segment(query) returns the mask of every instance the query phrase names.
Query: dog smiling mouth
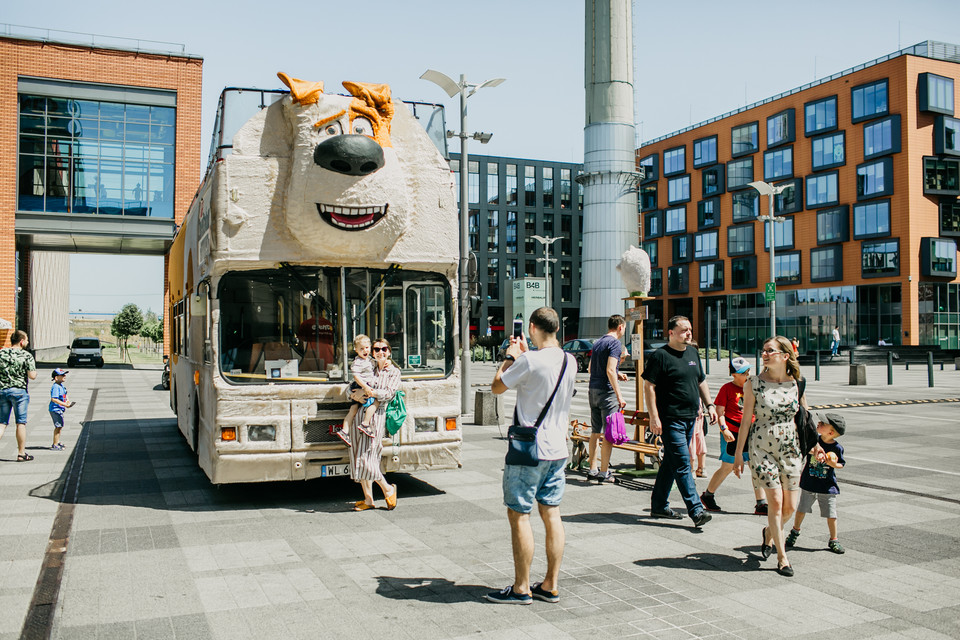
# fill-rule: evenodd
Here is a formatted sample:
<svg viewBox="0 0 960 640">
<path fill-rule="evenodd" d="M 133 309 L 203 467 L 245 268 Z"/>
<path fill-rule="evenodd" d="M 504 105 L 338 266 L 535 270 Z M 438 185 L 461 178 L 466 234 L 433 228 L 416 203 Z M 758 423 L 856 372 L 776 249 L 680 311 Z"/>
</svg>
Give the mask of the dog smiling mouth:
<svg viewBox="0 0 960 640">
<path fill-rule="evenodd" d="M 332 205 L 317 203 L 317 207 L 319 214 L 324 221 L 331 225 L 344 230 L 353 231 L 367 229 L 381 220 L 386 215 L 389 204 L 385 204 L 381 206 L 354 206 Z"/>
</svg>

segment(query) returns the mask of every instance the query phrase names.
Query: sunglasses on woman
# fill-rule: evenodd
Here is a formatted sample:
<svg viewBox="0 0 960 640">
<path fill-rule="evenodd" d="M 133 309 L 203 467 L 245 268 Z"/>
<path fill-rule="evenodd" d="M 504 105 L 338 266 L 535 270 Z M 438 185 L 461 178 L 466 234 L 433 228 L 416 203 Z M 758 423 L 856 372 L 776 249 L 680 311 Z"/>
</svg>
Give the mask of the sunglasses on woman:
<svg viewBox="0 0 960 640">
<path fill-rule="evenodd" d="M 390 352 L 390 347 L 373 347 L 372 349 L 373 353 L 384 352 Z"/>
</svg>

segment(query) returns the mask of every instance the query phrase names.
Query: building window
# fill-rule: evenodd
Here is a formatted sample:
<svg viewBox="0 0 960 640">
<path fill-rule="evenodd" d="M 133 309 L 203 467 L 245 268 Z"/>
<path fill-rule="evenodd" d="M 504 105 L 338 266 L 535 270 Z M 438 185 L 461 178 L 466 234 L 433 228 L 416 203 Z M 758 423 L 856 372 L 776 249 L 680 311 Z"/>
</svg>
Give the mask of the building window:
<svg viewBox="0 0 960 640">
<path fill-rule="evenodd" d="M 720 199 L 715 197 L 703 200 L 698 203 L 698 230 L 702 230 L 719 226 L 720 222 Z"/>
<path fill-rule="evenodd" d="M 728 241 L 727 251 L 728 255 L 742 255 L 754 253 L 754 224 L 727 227 Z"/>
<path fill-rule="evenodd" d="M 752 288 L 756 287 L 756 256 L 733 259 L 731 262 L 731 286 L 735 289 Z"/>
<path fill-rule="evenodd" d="M 542 213 L 543 230 L 543 234 L 548 237 L 554 235 L 554 213 Z"/>
<path fill-rule="evenodd" d="M 475 209 L 468 209 L 468 223 L 469 241 L 470 251 L 478 251 L 479 221 L 479 210 Z"/>
<path fill-rule="evenodd" d="M 811 282 L 820 282 L 839 281 L 843 279 L 842 264 L 842 247 L 838 246 L 832 246 L 816 249 L 811 249 L 810 256 L 810 278 Z"/>
<path fill-rule="evenodd" d="M 480 188 L 479 161 L 468 161 L 468 204 L 478 204 L 480 200 Z"/>
<path fill-rule="evenodd" d="M 536 213 L 524 213 L 524 236 L 525 234 L 524 251 L 527 254 L 534 254 L 536 251 L 537 242 L 533 238 L 536 233 Z"/>
<path fill-rule="evenodd" d="M 643 211 L 648 211 L 656 209 L 658 204 L 657 189 L 657 184 L 655 183 L 645 185 L 641 185 L 639 190 L 640 210 Z"/>
<path fill-rule="evenodd" d="M 689 292 L 689 265 L 680 265 L 668 267 L 668 294 L 685 294 Z"/>
<path fill-rule="evenodd" d="M 918 79 L 918 106 L 920 111 L 938 113 L 952 116 L 954 112 L 954 82 L 952 78 L 945 77 L 930 73 L 920 73 Z"/>
<path fill-rule="evenodd" d="M 685 175 L 668 180 L 668 204 L 674 204 L 690 201 L 690 175 Z"/>
<path fill-rule="evenodd" d="M 702 185 L 702 197 L 707 197 L 724 192 L 724 165 L 721 164 L 701 171 Z"/>
<path fill-rule="evenodd" d="M 488 261 L 487 288 L 487 300 L 499 300 L 499 285 L 500 281 L 499 266 L 499 260 L 496 258 L 489 258 Z"/>
<path fill-rule="evenodd" d="M 862 277 L 878 277 L 899 275 L 899 241 L 895 239 L 884 241 L 863 241 L 861 250 L 862 262 Z"/>
<path fill-rule="evenodd" d="M 543 179 L 543 208 L 554 208 L 554 188 L 553 167 L 542 167 Z"/>
<path fill-rule="evenodd" d="M 879 115 L 884 115 L 888 113 L 888 83 L 886 79 L 852 88 L 852 122 L 857 122 L 872 118 Z"/>
<path fill-rule="evenodd" d="M 889 157 L 876 162 L 858 165 L 857 170 L 857 194 L 858 200 L 872 198 L 878 196 L 892 194 L 893 190 L 892 161 Z"/>
<path fill-rule="evenodd" d="M 694 141 L 694 155 L 693 164 L 694 168 L 698 168 L 710 165 L 717 162 L 717 136 L 713 136 Z"/>
<path fill-rule="evenodd" d="M 759 214 L 759 194 L 753 190 L 734 193 L 732 197 L 732 219 L 734 223 L 747 221 L 755 219 Z"/>
<path fill-rule="evenodd" d="M 957 274 L 957 245 L 955 240 L 950 239 L 926 237 L 921 239 L 921 275 L 933 277 L 942 277 L 955 278 Z"/>
<path fill-rule="evenodd" d="M 645 241 L 641 244 L 641 248 L 648 254 L 650 261 L 652 267 L 656 267 L 658 263 L 658 240 L 651 240 L 649 241 Z"/>
<path fill-rule="evenodd" d="M 787 218 L 782 222 L 774 222 L 774 231 L 775 249 L 778 251 L 782 249 L 792 249 L 794 245 L 794 219 L 792 216 Z M 763 223 L 764 235 L 764 245 L 765 251 L 769 252 L 769 223 Z"/>
<path fill-rule="evenodd" d="M 854 215 L 854 239 L 889 236 L 890 232 L 891 217 L 889 199 L 876 202 L 854 205 L 853 209 Z"/>
<path fill-rule="evenodd" d="M 673 208 L 664 210 L 664 218 L 665 234 L 671 234 L 682 233 L 686 231 L 686 208 L 683 206 Z"/>
<path fill-rule="evenodd" d="M 537 274 L 536 269 L 537 264 L 535 260 L 524 260 L 524 277 L 536 277 Z"/>
<path fill-rule="evenodd" d="M 793 150 L 791 146 L 783 149 L 772 151 L 764 152 L 764 179 L 769 181 L 793 176 Z"/>
<path fill-rule="evenodd" d="M 881 120 L 864 125 L 864 159 L 869 159 L 892 153 L 900 153 L 900 115 L 893 115 Z"/>
<path fill-rule="evenodd" d="M 923 157 L 924 175 L 924 193 L 936 195 L 960 195 L 960 159 L 950 158 Z"/>
<path fill-rule="evenodd" d="M 537 207 L 536 180 L 536 166 L 525 166 L 525 178 L 524 182 L 525 200 L 525 206 L 530 207 Z"/>
<path fill-rule="evenodd" d="M 795 137 L 794 131 L 795 117 L 795 110 L 790 108 L 767 118 L 767 147 L 769 148 L 794 141 Z"/>
<path fill-rule="evenodd" d="M 723 277 L 723 262 L 721 261 L 700 264 L 700 276 L 699 289 L 702 291 L 709 291 L 722 290 L 724 286 Z"/>
<path fill-rule="evenodd" d="M 960 155 L 960 120 L 950 117 L 941 115 L 936 117 L 934 131 L 934 153 L 941 155 Z"/>
<path fill-rule="evenodd" d="M 778 215 L 799 212 L 802 208 L 802 179 L 798 178 L 790 181 L 783 191 L 774 196 L 774 213 Z"/>
<path fill-rule="evenodd" d="M 663 175 L 668 176 L 685 172 L 685 147 L 678 147 L 664 151 L 664 164 Z"/>
<path fill-rule="evenodd" d="M 499 185 L 498 164 L 494 162 L 487 162 L 487 185 L 486 202 L 491 205 L 495 205 L 499 204 Z"/>
<path fill-rule="evenodd" d="M 817 244 L 822 245 L 846 242 L 849 240 L 849 208 L 847 204 L 843 206 L 829 209 L 822 209 L 817 212 Z"/>
<path fill-rule="evenodd" d="M 571 280 L 572 276 L 572 265 L 568 262 L 563 262 L 560 267 L 561 283 L 561 302 L 570 302 L 572 295 L 572 284 Z"/>
<path fill-rule="evenodd" d="M 659 237 L 662 235 L 661 212 L 655 211 L 644 215 L 644 239 L 650 239 Z"/>
<path fill-rule="evenodd" d="M 748 124 L 733 127 L 731 131 L 731 136 L 732 142 L 731 153 L 732 157 L 736 157 L 748 154 L 753 153 L 759 150 L 758 132 L 758 122 L 753 122 Z"/>
<path fill-rule="evenodd" d="M 571 169 L 567 168 L 561 168 L 561 184 L 560 205 L 561 209 L 572 209 L 571 188 Z"/>
<path fill-rule="evenodd" d="M 801 282 L 801 257 L 799 251 L 780 254 L 780 252 L 774 256 L 774 270 L 776 282 L 782 284 L 793 284 Z"/>
<path fill-rule="evenodd" d="M 487 249 L 489 253 L 497 253 L 499 246 L 498 237 L 499 217 L 499 213 L 496 209 L 492 211 L 488 211 L 488 244 Z"/>
<path fill-rule="evenodd" d="M 693 248 L 692 250 L 693 240 L 692 236 L 687 234 L 677 236 L 672 239 L 673 253 L 673 263 L 675 264 L 691 262 L 692 258 Z"/>
<path fill-rule="evenodd" d="M 648 293 L 649 296 L 659 296 L 663 294 L 662 283 L 662 276 L 663 268 L 657 268 L 655 269 L 651 269 L 651 281 L 650 290 Z"/>
<path fill-rule="evenodd" d="M 830 173 L 808 176 L 806 179 L 806 208 L 811 209 L 827 206 L 837 205 L 838 201 L 838 173 L 835 171 Z"/>
<path fill-rule="evenodd" d="M 517 239 L 518 235 L 517 222 L 517 211 L 508 211 L 506 214 L 506 253 L 511 254 L 517 253 Z"/>
<path fill-rule="evenodd" d="M 812 159 L 812 167 L 814 171 L 845 165 L 845 132 L 838 133 L 817 138 L 811 139 Z"/>
<path fill-rule="evenodd" d="M 694 239 L 695 246 L 694 249 L 694 256 L 696 260 L 710 260 L 718 258 L 718 240 L 719 232 L 715 230 L 695 234 Z"/>
<path fill-rule="evenodd" d="M 732 190 L 746 187 L 749 182 L 753 181 L 753 157 L 727 162 L 727 189 Z"/>
<path fill-rule="evenodd" d="M 658 154 L 652 154 L 642 158 L 639 162 L 639 166 L 643 168 L 644 174 L 640 184 L 646 183 L 651 181 L 655 181 L 659 179 L 659 174 L 658 170 L 659 158 Z"/>
<path fill-rule="evenodd" d="M 941 201 L 939 208 L 940 212 L 940 233 L 943 235 L 960 236 L 960 200 L 952 200 L 948 201 Z"/>
<path fill-rule="evenodd" d="M 176 108 L 87 100 L 66 99 L 20 94 L 19 99 L 19 153 L 17 210 L 29 211 L 145 216 L 173 219 L 174 177 L 176 128 Z"/>
<path fill-rule="evenodd" d="M 516 206 L 518 203 L 518 186 L 517 165 L 513 164 L 506 164 L 506 180 L 505 184 L 506 192 L 506 201 L 507 205 L 512 205 Z"/>
<path fill-rule="evenodd" d="M 572 241 L 573 237 L 572 226 L 572 216 L 561 214 L 560 218 L 561 222 L 561 243 L 560 245 L 561 255 L 568 256 L 572 256 Z"/>
<path fill-rule="evenodd" d="M 804 110 L 805 118 L 805 134 L 808 136 L 819 133 L 833 130 L 837 128 L 837 96 L 832 96 L 827 98 L 805 104 Z"/>
<path fill-rule="evenodd" d="M 517 260 L 512 259 L 507 261 L 507 265 L 506 270 L 505 277 L 509 279 L 516 279 L 517 277 L 518 265 Z"/>
</svg>

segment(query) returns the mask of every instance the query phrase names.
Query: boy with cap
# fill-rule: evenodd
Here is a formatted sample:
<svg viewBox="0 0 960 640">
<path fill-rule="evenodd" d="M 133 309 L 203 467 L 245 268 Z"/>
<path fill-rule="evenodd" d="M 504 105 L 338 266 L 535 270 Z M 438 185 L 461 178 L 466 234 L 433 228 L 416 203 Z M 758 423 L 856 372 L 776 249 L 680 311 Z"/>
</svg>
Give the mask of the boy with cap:
<svg viewBox="0 0 960 640">
<path fill-rule="evenodd" d="M 64 383 L 68 371 L 61 368 L 55 368 L 52 373 L 53 382 L 50 393 L 51 397 L 48 408 L 54 425 L 54 430 L 52 450 L 59 451 L 63 450 L 64 446 L 60 441 L 60 436 L 64 423 L 63 415 L 66 409 L 75 405 L 75 403 L 69 401 Z"/>
<path fill-rule="evenodd" d="M 749 377 L 751 366 L 747 360 L 738 356 L 731 361 L 730 370 L 733 380 L 723 385 L 718 392 L 715 402 L 717 408 L 721 439 L 721 467 L 711 476 L 706 490 L 700 497 L 705 509 L 709 511 L 722 511 L 715 499 L 715 493 L 728 475 L 732 472 L 735 459 L 736 443 L 743 411 L 743 386 Z M 755 515 L 767 515 L 768 506 L 762 491 L 758 488 L 756 479 L 752 479 L 756 500 Z M 745 450 L 742 455 L 745 462 L 749 460 L 749 454 Z"/>
<path fill-rule="evenodd" d="M 800 534 L 800 527 L 806 513 L 811 513 L 814 501 L 819 502 L 821 516 L 827 518 L 830 539 L 828 545 L 829 550 L 841 555 L 846 551 L 839 542 L 837 532 L 837 511 L 836 504 L 839 491 L 835 470 L 844 467 L 843 448 L 836 439 L 845 434 L 845 421 L 842 415 L 834 413 L 821 414 L 817 428 L 818 442 L 826 454 L 825 462 L 819 462 L 809 455 L 800 480 L 801 495 L 793 527 L 785 542 L 786 548 L 793 548 Z"/>
</svg>

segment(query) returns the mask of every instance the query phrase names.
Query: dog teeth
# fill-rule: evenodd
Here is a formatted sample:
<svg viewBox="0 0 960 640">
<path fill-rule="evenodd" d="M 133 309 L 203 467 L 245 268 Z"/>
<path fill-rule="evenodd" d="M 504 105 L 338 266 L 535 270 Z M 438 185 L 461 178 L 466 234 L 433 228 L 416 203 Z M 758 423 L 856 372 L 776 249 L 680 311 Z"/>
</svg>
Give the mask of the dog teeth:
<svg viewBox="0 0 960 640">
<path fill-rule="evenodd" d="M 334 214 L 340 216 L 358 216 L 375 215 L 383 212 L 384 207 L 380 206 L 358 207 L 335 206 L 329 205 L 322 205 L 325 212 Z"/>
</svg>

